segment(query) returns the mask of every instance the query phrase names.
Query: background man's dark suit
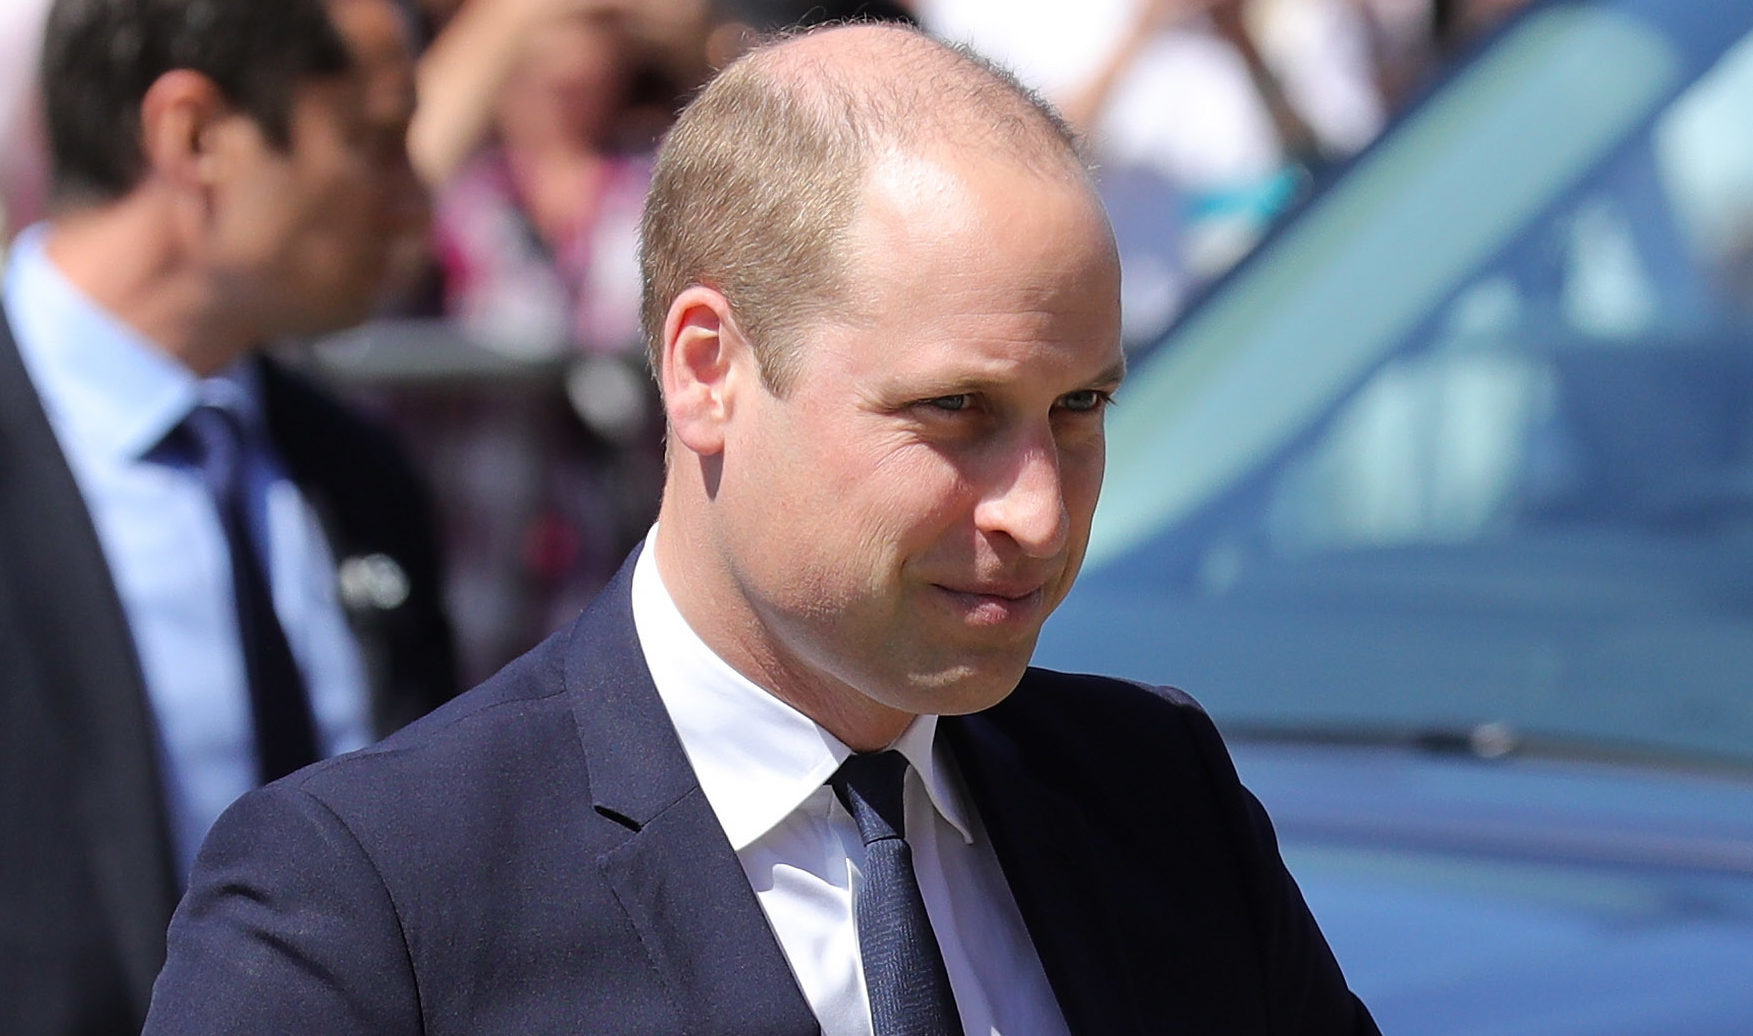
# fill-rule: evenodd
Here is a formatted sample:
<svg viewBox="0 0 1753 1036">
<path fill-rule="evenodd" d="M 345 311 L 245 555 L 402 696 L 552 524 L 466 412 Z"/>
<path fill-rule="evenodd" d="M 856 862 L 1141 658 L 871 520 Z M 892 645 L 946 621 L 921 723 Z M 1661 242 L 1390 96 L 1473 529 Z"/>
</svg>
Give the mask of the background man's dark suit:
<svg viewBox="0 0 1753 1036">
<path fill-rule="evenodd" d="M 252 1018 L 300 1018 L 313 1033 L 815 1033 L 817 1027 L 736 858 L 691 771 L 646 669 L 630 615 L 631 562 L 582 618 L 478 689 L 378 746 L 310 769 L 244 798 L 215 826 L 171 929 L 172 957 L 158 987 L 148 1033 L 250 1032 Z M 1031 669 L 1018 689 L 994 709 L 941 722 L 1072 1032 L 1095 1033 L 1373 1032 L 1279 861 L 1268 820 L 1236 778 L 1210 720 L 1179 692 Z"/>
<path fill-rule="evenodd" d="M 18 1036 L 39 1032 L 122 1032 L 137 1028 L 163 954 L 163 932 L 180 891 L 173 870 L 153 723 L 126 618 L 87 511 L 0 313 L 0 1032 Z M 268 422 L 289 473 L 320 516 L 336 560 L 380 554 L 393 558 L 408 578 L 408 598 L 396 608 L 348 607 L 370 679 L 375 726 L 386 733 L 443 701 L 455 688 L 449 627 L 440 609 L 438 558 L 420 487 L 390 441 L 303 380 L 263 360 L 263 385 Z"/>
</svg>

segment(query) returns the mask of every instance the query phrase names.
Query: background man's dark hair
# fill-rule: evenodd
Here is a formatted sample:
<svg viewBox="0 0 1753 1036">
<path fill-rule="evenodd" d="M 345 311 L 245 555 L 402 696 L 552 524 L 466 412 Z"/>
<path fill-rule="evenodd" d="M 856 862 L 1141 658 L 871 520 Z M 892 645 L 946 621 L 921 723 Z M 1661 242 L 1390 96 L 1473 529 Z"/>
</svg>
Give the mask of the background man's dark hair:
<svg viewBox="0 0 1753 1036">
<path fill-rule="evenodd" d="M 58 202 L 102 202 L 125 195 L 144 173 L 139 106 L 151 83 L 170 70 L 189 69 L 209 76 L 232 104 L 259 123 L 272 144 L 287 147 L 294 90 L 302 81 L 346 71 L 352 58 L 331 22 L 326 0 L 56 0 L 49 17 L 42 54 L 41 75 L 52 166 L 53 193 Z"/>
</svg>

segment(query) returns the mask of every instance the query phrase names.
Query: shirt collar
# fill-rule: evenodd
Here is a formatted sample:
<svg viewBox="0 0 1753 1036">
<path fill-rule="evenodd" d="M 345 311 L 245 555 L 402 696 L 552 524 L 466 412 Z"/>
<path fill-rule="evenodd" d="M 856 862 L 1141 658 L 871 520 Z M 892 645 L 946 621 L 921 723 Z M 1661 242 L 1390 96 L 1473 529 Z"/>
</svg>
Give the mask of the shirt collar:
<svg viewBox="0 0 1753 1036">
<path fill-rule="evenodd" d="M 201 379 L 158 346 L 96 303 L 63 274 L 46 252 L 49 224 L 38 224 L 23 231 L 13 244 L 0 293 L 23 360 L 57 432 L 82 452 L 123 461 L 140 459 L 161 442 L 198 402 L 222 405 L 236 412 L 250 429 L 259 427 L 262 420 L 256 371 L 243 360 L 213 377 Z"/>
<path fill-rule="evenodd" d="M 631 594 L 635 627 L 654 682 L 701 787 L 737 853 L 768 833 L 824 786 L 852 750 L 823 727 L 743 676 L 712 651 L 686 623 L 657 570 L 655 526 L 635 563 Z M 903 754 L 919 776 L 936 811 L 971 844 L 972 834 L 961 799 L 935 737 L 937 716 L 920 715 L 891 747 Z"/>
</svg>

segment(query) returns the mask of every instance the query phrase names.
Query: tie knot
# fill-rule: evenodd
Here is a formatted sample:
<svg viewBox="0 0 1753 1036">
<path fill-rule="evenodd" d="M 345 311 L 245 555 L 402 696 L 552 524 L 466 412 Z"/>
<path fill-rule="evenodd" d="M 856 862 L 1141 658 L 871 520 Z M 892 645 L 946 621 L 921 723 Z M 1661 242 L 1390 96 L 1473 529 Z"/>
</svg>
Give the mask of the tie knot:
<svg viewBox="0 0 1753 1036">
<path fill-rule="evenodd" d="M 889 749 L 883 752 L 854 754 L 845 760 L 830 782 L 841 802 L 852 816 L 866 845 L 885 838 L 905 839 L 903 789 L 908 763 L 904 755 Z"/>
<path fill-rule="evenodd" d="M 243 449 L 243 430 L 240 418 L 226 407 L 210 404 L 201 404 L 193 408 L 186 416 L 181 425 L 189 447 L 210 486 L 222 495 L 231 491 L 237 480 L 240 459 Z"/>
</svg>

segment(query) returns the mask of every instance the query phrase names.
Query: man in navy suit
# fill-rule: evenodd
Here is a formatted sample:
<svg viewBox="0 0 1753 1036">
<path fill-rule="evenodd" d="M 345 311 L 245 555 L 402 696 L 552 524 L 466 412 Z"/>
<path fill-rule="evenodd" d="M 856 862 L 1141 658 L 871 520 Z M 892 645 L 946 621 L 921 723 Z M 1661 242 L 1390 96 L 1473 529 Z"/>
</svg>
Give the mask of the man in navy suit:
<svg viewBox="0 0 1753 1036">
<path fill-rule="evenodd" d="M 313 767 L 241 800 L 214 829 L 172 927 L 147 1032 L 611 1033 L 1371 1033 L 1283 863 L 1265 815 L 1238 782 L 1210 720 L 1179 692 L 1026 668 L 1042 622 L 1069 589 L 1082 556 L 1103 470 L 1103 413 L 1123 377 L 1115 243 L 1070 134 L 1051 110 L 988 64 L 910 30 L 864 26 L 824 30 L 761 48 L 727 68 L 687 110 L 663 148 L 643 230 L 647 329 L 668 415 L 669 470 L 659 522 L 641 550 L 578 621 L 466 696 L 372 749 Z"/>
<path fill-rule="evenodd" d="M 367 317 L 380 295 L 394 245 L 420 241 L 426 208 L 401 145 L 413 101 L 404 14 L 387 0 L 62 0 L 54 6 L 44 46 L 44 96 L 54 161 L 54 215 L 15 241 L 0 280 L 0 1032 L 12 1036 L 139 1033 L 164 952 L 165 932 L 206 829 L 238 794 L 317 757 L 365 746 L 456 693 L 435 536 L 419 481 L 390 436 L 260 350 L 284 338 L 336 329 Z M 246 536 L 232 537 L 186 438 L 190 417 L 224 408 L 238 424 L 235 506 Z M 279 652 L 257 652 L 247 631 L 269 631 L 265 607 L 243 622 L 238 589 L 254 570 L 280 631 Z M 271 665 L 286 713 L 255 707 Z M 297 749 L 270 767 L 266 743 Z"/>
</svg>

